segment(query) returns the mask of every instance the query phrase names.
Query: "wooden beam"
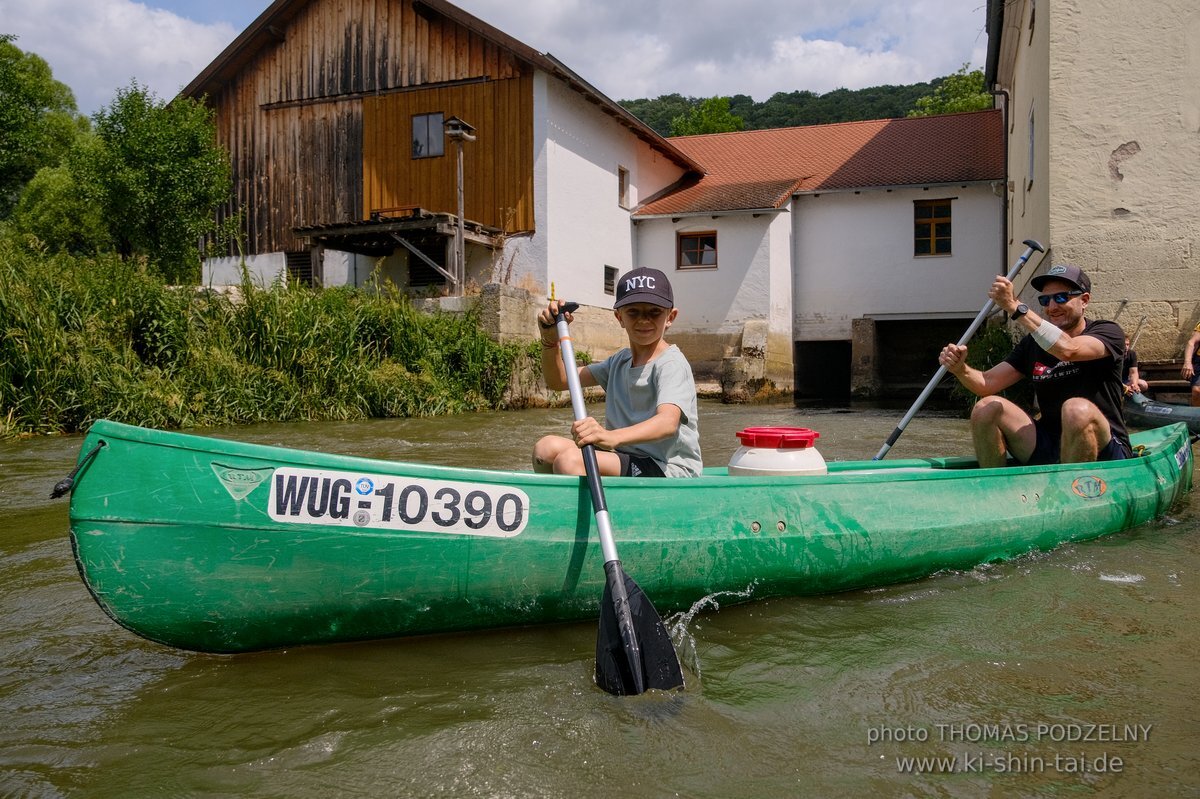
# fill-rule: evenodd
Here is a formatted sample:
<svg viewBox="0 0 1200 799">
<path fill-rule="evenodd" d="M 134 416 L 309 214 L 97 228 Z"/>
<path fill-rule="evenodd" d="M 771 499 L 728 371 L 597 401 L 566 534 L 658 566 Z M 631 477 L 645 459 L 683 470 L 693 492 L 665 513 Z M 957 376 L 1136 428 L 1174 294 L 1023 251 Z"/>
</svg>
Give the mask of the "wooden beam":
<svg viewBox="0 0 1200 799">
<path fill-rule="evenodd" d="M 423 262 L 445 277 L 450 283 L 455 285 L 459 282 L 454 276 L 423 253 L 418 250 L 417 248 L 404 238 L 392 232 L 392 237 Z"/>
</svg>

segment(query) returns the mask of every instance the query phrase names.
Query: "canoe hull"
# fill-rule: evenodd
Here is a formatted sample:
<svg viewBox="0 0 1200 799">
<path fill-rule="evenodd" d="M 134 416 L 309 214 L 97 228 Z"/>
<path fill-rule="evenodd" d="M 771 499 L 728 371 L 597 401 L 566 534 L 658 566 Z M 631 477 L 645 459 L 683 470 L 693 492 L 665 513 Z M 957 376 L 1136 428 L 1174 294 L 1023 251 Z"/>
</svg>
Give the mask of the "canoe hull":
<svg viewBox="0 0 1200 799">
<path fill-rule="evenodd" d="M 71 537 L 81 576 L 102 608 L 117 622 L 151 640 L 194 651 L 237 652 L 298 645 L 596 618 L 604 583 L 603 559 L 583 478 L 444 468 L 291 450 L 136 428 L 103 421 L 95 423 L 80 451 L 105 443 L 78 478 L 71 504 Z M 1128 529 L 1162 515 L 1191 486 L 1192 452 L 1185 428 L 1178 426 L 1137 434 L 1148 456 L 1122 463 L 979 470 L 963 458 L 831 463 L 828 476 L 732 477 L 715 470 L 698 479 L 611 479 L 604 484 L 622 561 L 662 613 L 685 609 L 707 595 L 725 592 L 722 604 L 774 596 L 821 594 L 915 579 L 943 569 L 959 569 Z"/>
<path fill-rule="evenodd" d="M 1158 402 L 1138 392 L 1126 398 L 1124 405 L 1124 413 L 1127 424 L 1132 427 L 1145 429 L 1160 427 L 1177 423 L 1185 423 L 1192 434 L 1200 434 L 1200 407 L 1196 407 Z"/>
</svg>

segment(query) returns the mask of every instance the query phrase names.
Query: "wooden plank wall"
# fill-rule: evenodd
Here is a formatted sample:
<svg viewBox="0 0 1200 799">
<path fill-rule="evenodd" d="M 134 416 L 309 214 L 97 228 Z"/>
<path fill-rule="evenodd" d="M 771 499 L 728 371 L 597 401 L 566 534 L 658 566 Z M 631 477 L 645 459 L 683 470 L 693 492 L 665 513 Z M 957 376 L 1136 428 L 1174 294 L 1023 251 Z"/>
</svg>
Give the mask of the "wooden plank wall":
<svg viewBox="0 0 1200 799">
<path fill-rule="evenodd" d="M 371 207 L 417 204 L 430 209 L 457 212 L 457 197 L 444 208 L 444 184 L 454 185 L 454 158 L 426 159 L 448 163 L 450 177 L 420 174 L 429 197 L 406 188 L 378 186 L 365 204 L 363 106 L 366 97 L 379 102 L 425 85 L 482 78 L 501 83 L 487 90 L 488 82 L 418 91 L 437 91 L 448 115 L 456 114 L 478 128 L 487 147 L 466 152 L 468 217 L 492 224 L 487 208 L 515 207 L 530 220 L 515 229 L 532 229 L 532 89 L 526 66 L 513 53 L 444 18 L 416 13 L 411 0 L 310 0 L 281 30 L 282 38 L 262 47 L 209 103 L 216 109 L 218 134 L 233 161 L 234 196 L 221 217 L 242 211 L 245 254 L 295 250 L 303 243 L 291 231 L 296 226 L 339 223 L 367 218 Z M 407 142 L 411 122 L 405 118 L 401 130 L 372 130 L 373 168 L 401 178 L 404 168 L 388 161 L 396 156 L 391 137 Z M 372 206 L 376 196 L 406 198 Z M 508 181 L 520 184 L 515 193 Z"/>
<path fill-rule="evenodd" d="M 367 219 L 373 210 L 414 204 L 431 211 L 457 213 L 457 146 L 447 140 L 443 157 L 412 159 L 411 154 L 412 116 L 419 114 L 442 112 L 445 119 L 455 115 L 476 128 L 477 141 L 464 143 L 464 215 L 468 219 L 510 232 L 533 231 L 532 79 L 522 78 L 405 92 L 364 99 L 363 112 L 363 215 Z"/>
</svg>

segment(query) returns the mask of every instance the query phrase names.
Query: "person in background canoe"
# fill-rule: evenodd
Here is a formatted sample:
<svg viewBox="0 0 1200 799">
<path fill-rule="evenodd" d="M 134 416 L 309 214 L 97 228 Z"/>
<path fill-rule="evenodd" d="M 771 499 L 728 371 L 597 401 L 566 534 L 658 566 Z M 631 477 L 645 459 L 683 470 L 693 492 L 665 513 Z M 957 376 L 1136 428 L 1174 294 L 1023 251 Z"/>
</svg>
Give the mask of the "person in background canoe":
<svg viewBox="0 0 1200 799">
<path fill-rule="evenodd" d="M 627 334 L 629 345 L 603 361 L 577 367 L 581 385 L 604 387 L 606 427 L 590 416 L 571 425 L 572 438 L 547 434 L 534 446 L 533 465 L 535 472 L 585 475 L 581 447 L 593 444 L 602 476 L 643 476 L 696 477 L 702 470 L 697 417 L 697 393 L 690 364 L 677 346 L 666 343 L 664 335 L 677 316 L 671 284 L 663 271 L 638 267 L 619 279 L 613 315 Z M 565 390 L 568 386 L 554 321 L 561 301 L 553 300 L 537 314 L 541 330 L 543 376 L 549 389 Z"/>
<path fill-rule="evenodd" d="M 1184 348 L 1183 361 L 1181 372 L 1182 377 L 1190 383 L 1190 392 L 1189 405 L 1194 406 L 1200 406 L 1200 323 L 1195 328 Z"/>
<path fill-rule="evenodd" d="M 1130 457 L 1131 450 L 1122 410 L 1124 392 L 1121 375 L 1125 336 L 1117 323 L 1100 320 L 1086 321 L 1083 315 L 1090 300 L 1091 279 L 1075 265 L 1055 265 L 1045 274 L 1032 278 L 1031 285 L 1041 293 L 1038 300 L 1046 319 L 1015 298 L 1012 282 L 998 275 L 987 295 L 1027 333 L 1004 360 L 984 373 L 966 364 L 967 347 L 949 343 L 940 353 L 939 362 L 969 390 L 980 398 L 971 413 L 971 429 L 977 458 L 982 467 L 1004 466 L 1008 456 L 1023 464 L 1116 460 Z M 1041 415 L 1036 422 L 1020 407 L 997 394 L 1024 378 L 1031 379 Z"/>
<path fill-rule="evenodd" d="M 1127 334 L 1124 339 L 1125 345 L 1125 352 L 1122 365 L 1122 380 L 1125 395 L 1128 396 L 1134 393 L 1145 393 L 1148 389 L 1148 382 L 1140 377 L 1140 372 L 1138 366 L 1138 359 L 1136 351 L 1131 348 L 1129 336 Z"/>
</svg>

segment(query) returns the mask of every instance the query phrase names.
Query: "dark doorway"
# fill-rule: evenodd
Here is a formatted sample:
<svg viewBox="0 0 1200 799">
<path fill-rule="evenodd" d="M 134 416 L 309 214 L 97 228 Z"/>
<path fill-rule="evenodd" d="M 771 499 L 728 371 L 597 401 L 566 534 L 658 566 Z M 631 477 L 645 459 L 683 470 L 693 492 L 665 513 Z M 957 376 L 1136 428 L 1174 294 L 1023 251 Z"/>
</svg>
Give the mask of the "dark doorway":
<svg viewBox="0 0 1200 799">
<path fill-rule="evenodd" d="M 409 287 L 415 289 L 426 289 L 432 287 L 443 287 L 447 282 L 443 275 L 413 254 L 409 252 Z M 446 267 L 447 251 L 446 253 L 447 238 L 439 236 L 426 236 L 411 240 L 419 251 L 439 266 Z"/>
<path fill-rule="evenodd" d="M 801 401 L 848 402 L 851 395 L 851 365 L 852 349 L 850 341 L 812 341 L 794 342 L 794 400 Z"/>
<path fill-rule="evenodd" d="M 876 321 L 876 347 L 879 376 L 886 396 L 917 396 L 938 369 L 938 353 L 948 343 L 957 341 L 966 330 L 970 320 L 950 319 L 935 319 L 931 320 Z M 943 385 L 951 386 L 952 377 Z"/>
</svg>

